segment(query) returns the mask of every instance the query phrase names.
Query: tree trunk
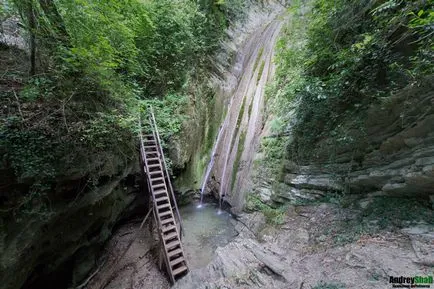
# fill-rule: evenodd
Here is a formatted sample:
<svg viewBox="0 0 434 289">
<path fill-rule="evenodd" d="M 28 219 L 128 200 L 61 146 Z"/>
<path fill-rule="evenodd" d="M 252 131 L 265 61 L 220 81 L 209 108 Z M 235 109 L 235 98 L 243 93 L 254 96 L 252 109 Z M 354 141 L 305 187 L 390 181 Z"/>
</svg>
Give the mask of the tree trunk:
<svg viewBox="0 0 434 289">
<path fill-rule="evenodd" d="M 29 29 L 30 39 L 29 43 L 30 53 L 30 67 L 29 72 L 30 76 L 34 76 L 36 72 L 36 41 L 35 32 L 36 26 L 34 10 L 32 1 L 28 1 L 28 9 Z"/>
</svg>

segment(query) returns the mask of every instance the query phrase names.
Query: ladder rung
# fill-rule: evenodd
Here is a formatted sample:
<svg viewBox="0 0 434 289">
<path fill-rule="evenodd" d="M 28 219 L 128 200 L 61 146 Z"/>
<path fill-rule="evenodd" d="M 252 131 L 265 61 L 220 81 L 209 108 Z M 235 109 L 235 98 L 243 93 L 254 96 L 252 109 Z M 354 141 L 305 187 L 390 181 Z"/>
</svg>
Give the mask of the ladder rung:
<svg viewBox="0 0 434 289">
<path fill-rule="evenodd" d="M 165 203 L 167 204 L 157 205 L 157 209 L 160 210 L 166 208 L 170 208 L 171 207 L 170 203 Z"/>
<path fill-rule="evenodd" d="M 170 262 L 170 266 L 172 267 L 184 261 L 185 261 L 184 257 L 181 256 L 171 261 Z"/>
<path fill-rule="evenodd" d="M 159 214 L 160 218 L 166 216 L 173 214 L 172 213 L 172 211 L 170 210 Z"/>
<path fill-rule="evenodd" d="M 148 163 L 152 161 L 156 161 L 160 159 L 158 157 L 156 158 L 148 158 L 146 159 Z"/>
<path fill-rule="evenodd" d="M 157 146 L 155 145 L 148 145 L 143 147 L 146 149 L 150 148 L 149 149 L 151 148 L 156 149 L 157 149 Z"/>
<path fill-rule="evenodd" d="M 155 199 L 155 200 L 158 204 L 158 202 L 167 201 L 165 200 L 169 201 L 169 198 L 166 196 L 158 198 Z M 162 193 L 166 191 L 163 190 L 162 191 L 158 191 Z M 159 194 L 158 192 L 154 192 L 154 194 Z"/>
<path fill-rule="evenodd" d="M 158 177 L 160 178 L 156 178 L 152 179 L 151 177 L 151 182 L 163 181 L 165 179 L 162 177 Z"/>
<path fill-rule="evenodd" d="M 174 223 L 174 218 L 168 218 L 166 219 L 161 221 L 161 224 L 164 225 L 168 224 L 172 222 Z"/>
<path fill-rule="evenodd" d="M 162 229 L 163 233 L 166 233 L 177 228 L 176 227 L 175 225 L 167 225 L 169 226 L 164 226 Z"/>
<path fill-rule="evenodd" d="M 154 194 L 154 198 L 158 198 L 165 197 L 168 195 L 164 192 L 162 192 Z"/>
<path fill-rule="evenodd" d="M 150 169 L 153 168 L 160 167 L 160 164 L 158 163 L 156 164 L 148 165 L 149 170 Z"/>
<path fill-rule="evenodd" d="M 173 250 L 169 252 L 168 253 L 168 257 L 170 258 L 184 252 L 181 250 L 183 249 L 179 248 L 174 250 Z"/>
<path fill-rule="evenodd" d="M 152 188 L 154 192 L 154 195 L 161 194 L 163 193 L 163 190 L 165 194 L 166 192 L 165 184 L 163 183 L 160 184 L 152 185 Z M 156 188 L 161 188 L 159 189 Z"/>
<path fill-rule="evenodd" d="M 174 276 L 178 275 L 188 270 L 188 268 L 184 265 L 172 271 L 173 276 Z"/>
<path fill-rule="evenodd" d="M 154 190 L 154 196 L 159 195 L 164 193 L 166 198 L 167 194 L 166 196 L 167 193 L 166 191 L 165 188 L 156 190 L 154 189 L 158 187 L 163 187 L 161 186 L 153 186 Z M 163 183 L 162 185 L 164 185 Z"/>
<path fill-rule="evenodd" d="M 163 235 L 163 239 L 166 241 L 176 237 L 177 239 L 178 235 L 176 231 L 174 232 L 166 234 L 168 235 Z"/>
<path fill-rule="evenodd" d="M 181 244 L 180 243 L 178 239 L 176 239 L 167 244 L 166 245 L 167 250 L 168 250 L 177 246 Z"/>
<path fill-rule="evenodd" d="M 160 170 L 156 170 L 158 171 L 150 171 L 149 174 L 152 175 L 161 174 L 162 176 L 163 172 Z"/>
</svg>

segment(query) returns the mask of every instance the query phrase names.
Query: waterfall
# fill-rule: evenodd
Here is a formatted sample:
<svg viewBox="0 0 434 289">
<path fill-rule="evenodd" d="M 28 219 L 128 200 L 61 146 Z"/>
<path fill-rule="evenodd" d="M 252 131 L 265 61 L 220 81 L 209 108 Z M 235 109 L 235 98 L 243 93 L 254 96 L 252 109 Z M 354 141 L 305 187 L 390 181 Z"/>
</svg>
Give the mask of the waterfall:
<svg viewBox="0 0 434 289">
<path fill-rule="evenodd" d="M 200 191 L 201 196 L 200 197 L 200 205 L 198 206 L 201 206 L 203 201 L 203 197 L 205 189 L 207 183 L 212 169 L 215 161 L 216 154 L 217 148 L 221 138 L 225 122 L 220 128 L 215 142 L 211 153 L 211 157 L 209 162 L 207 168 L 202 184 Z"/>
</svg>

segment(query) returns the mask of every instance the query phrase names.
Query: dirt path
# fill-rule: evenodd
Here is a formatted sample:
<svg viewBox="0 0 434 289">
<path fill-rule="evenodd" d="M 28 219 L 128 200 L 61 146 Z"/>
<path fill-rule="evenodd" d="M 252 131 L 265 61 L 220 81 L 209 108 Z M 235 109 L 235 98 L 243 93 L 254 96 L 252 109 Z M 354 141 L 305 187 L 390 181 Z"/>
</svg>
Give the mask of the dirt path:
<svg viewBox="0 0 434 289">
<path fill-rule="evenodd" d="M 99 266 L 94 270 L 95 274 L 90 276 L 90 282 L 82 289 L 132 289 L 155 288 L 170 288 L 169 282 L 164 273 L 160 272 L 157 265 L 156 250 L 157 241 L 150 235 L 147 226 L 140 230 L 140 220 L 122 226 L 116 231 L 106 247 L 103 255 L 99 262 Z"/>
</svg>

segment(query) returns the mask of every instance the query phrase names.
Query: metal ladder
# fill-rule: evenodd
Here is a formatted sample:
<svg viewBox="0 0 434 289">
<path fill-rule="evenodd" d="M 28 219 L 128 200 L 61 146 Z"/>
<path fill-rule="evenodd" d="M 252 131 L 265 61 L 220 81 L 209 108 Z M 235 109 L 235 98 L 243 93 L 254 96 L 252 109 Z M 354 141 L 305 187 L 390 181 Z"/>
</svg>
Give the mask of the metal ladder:
<svg viewBox="0 0 434 289">
<path fill-rule="evenodd" d="M 140 159 L 141 167 L 151 195 L 154 218 L 157 227 L 160 240 L 160 269 L 162 269 L 162 262 L 164 259 L 165 266 L 171 282 L 174 284 L 176 280 L 188 273 L 188 267 L 181 241 L 182 223 L 169 176 L 154 115 L 151 107 L 149 113 L 149 123 L 152 134 L 142 135 L 142 131 L 140 131 Z"/>
</svg>

